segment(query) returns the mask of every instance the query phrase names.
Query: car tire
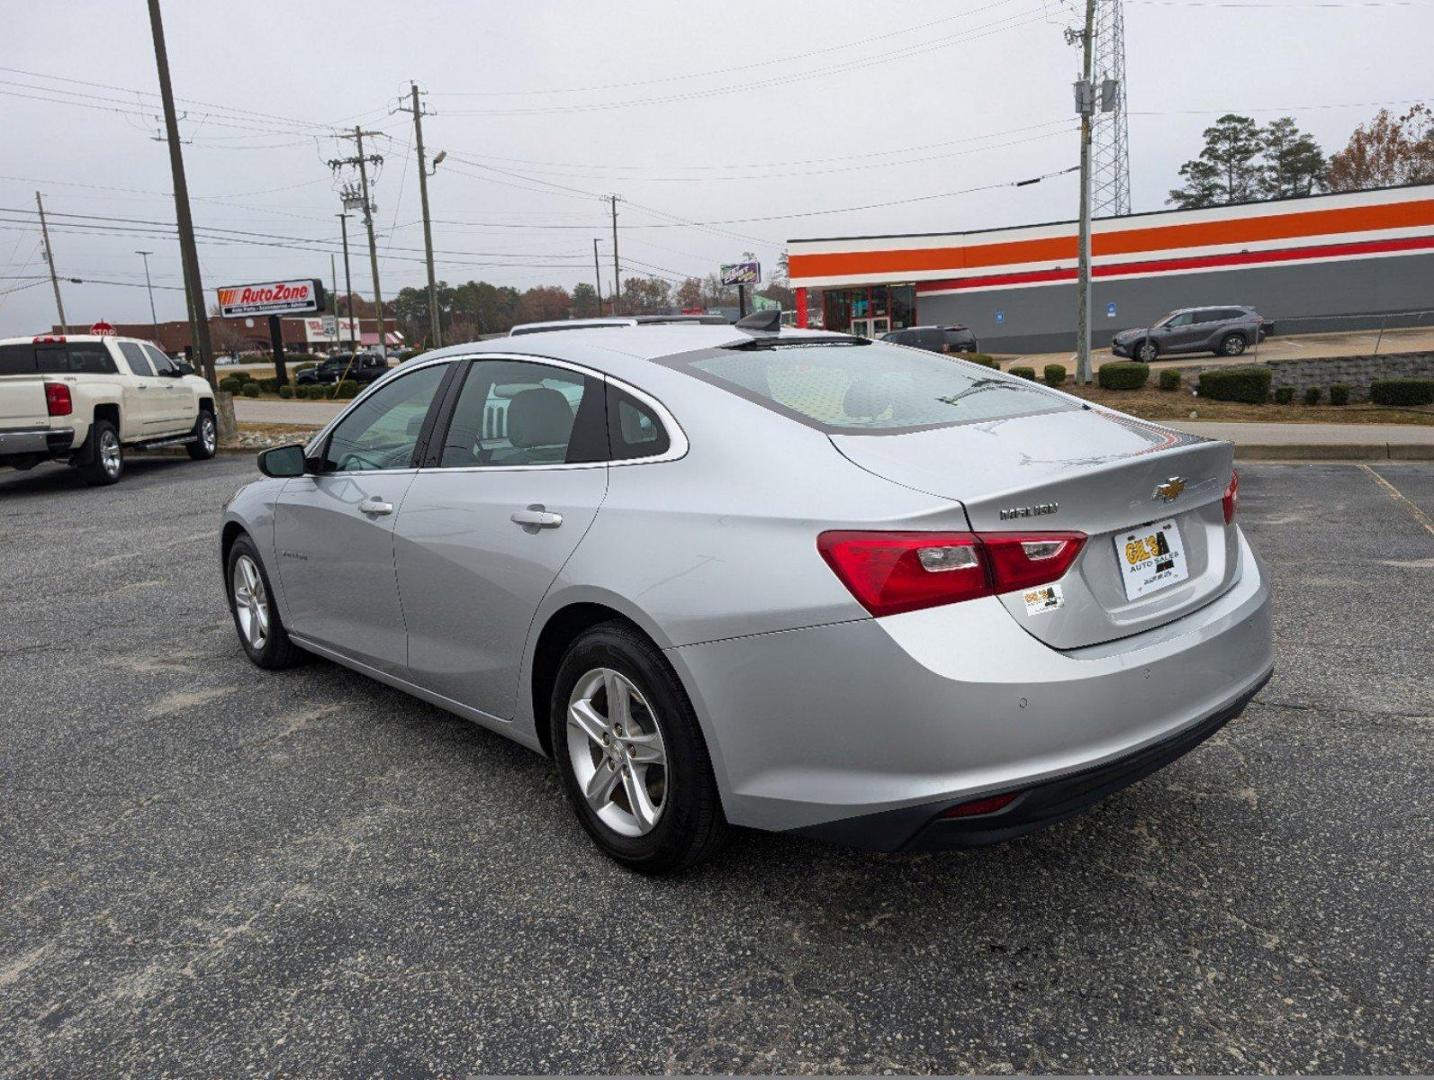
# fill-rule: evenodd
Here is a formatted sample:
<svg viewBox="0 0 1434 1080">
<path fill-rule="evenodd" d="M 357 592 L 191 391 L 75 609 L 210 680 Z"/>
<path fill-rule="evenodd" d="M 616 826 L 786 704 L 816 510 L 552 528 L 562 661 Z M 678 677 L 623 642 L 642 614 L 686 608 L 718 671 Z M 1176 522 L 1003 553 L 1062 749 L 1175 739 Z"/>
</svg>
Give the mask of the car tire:
<svg viewBox="0 0 1434 1080">
<path fill-rule="evenodd" d="M 124 458 L 123 447 L 115 427 L 109 420 L 97 419 L 92 424 L 89 437 L 91 443 L 87 460 L 79 467 L 86 483 L 92 486 L 104 486 L 116 483 L 121 479 L 124 469 Z"/>
<path fill-rule="evenodd" d="M 253 542 L 246 536 L 239 536 L 231 546 L 225 565 L 226 596 L 241 644 L 250 661 L 261 668 L 276 670 L 292 667 L 303 660 L 306 654 L 289 639 L 275 602 L 273 590 Z"/>
<path fill-rule="evenodd" d="M 1238 333 L 1231 333 L 1222 338 L 1219 350 L 1220 354 L 1226 356 L 1237 356 L 1243 354 L 1247 345 L 1245 337 Z"/>
<path fill-rule="evenodd" d="M 208 409 L 201 409 L 193 431 L 197 441 L 186 445 L 187 452 L 192 460 L 211 460 L 217 452 L 217 424 L 214 413 Z"/>
<path fill-rule="evenodd" d="M 1141 342 L 1135 351 L 1135 358 L 1143 363 L 1152 363 L 1160 356 L 1160 349 L 1157 343 L 1147 338 Z"/>
<path fill-rule="evenodd" d="M 571 645 L 558 668 L 549 708 L 551 745 L 566 796 L 584 829 L 603 852 L 626 867 L 649 875 L 688 869 L 713 853 L 725 838 L 727 828 L 707 748 L 694 711 L 677 675 L 658 649 L 630 624 L 613 620 L 590 629 Z M 628 706 L 613 709 L 612 691 L 622 692 Z M 595 736 L 600 729 L 609 739 L 607 746 Z"/>
</svg>

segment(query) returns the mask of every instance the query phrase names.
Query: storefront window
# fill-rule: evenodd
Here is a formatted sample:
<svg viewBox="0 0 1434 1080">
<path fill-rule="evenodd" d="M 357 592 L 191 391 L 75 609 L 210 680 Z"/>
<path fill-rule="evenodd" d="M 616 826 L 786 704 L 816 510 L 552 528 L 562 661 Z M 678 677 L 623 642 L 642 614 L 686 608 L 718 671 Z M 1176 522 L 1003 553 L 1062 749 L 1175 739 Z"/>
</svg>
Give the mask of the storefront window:
<svg viewBox="0 0 1434 1080">
<path fill-rule="evenodd" d="M 829 330 L 869 337 L 878 337 L 884 333 L 912 325 L 915 318 L 914 285 L 877 285 L 854 288 L 825 290 L 822 295 L 824 327 Z"/>
</svg>

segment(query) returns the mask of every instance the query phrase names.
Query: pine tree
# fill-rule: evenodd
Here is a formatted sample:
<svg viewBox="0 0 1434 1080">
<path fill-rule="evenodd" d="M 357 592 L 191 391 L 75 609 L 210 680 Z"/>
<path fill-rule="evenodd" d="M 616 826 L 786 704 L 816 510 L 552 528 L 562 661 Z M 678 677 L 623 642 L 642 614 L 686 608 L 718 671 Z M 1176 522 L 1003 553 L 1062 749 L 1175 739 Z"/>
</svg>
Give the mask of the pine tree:
<svg viewBox="0 0 1434 1080">
<path fill-rule="evenodd" d="M 1327 163 L 1320 147 L 1308 133 L 1300 131 L 1292 117 L 1283 117 L 1273 121 L 1262 130 L 1264 168 L 1261 189 L 1264 197 L 1274 199 L 1304 196 L 1326 188 Z"/>
<path fill-rule="evenodd" d="M 1170 190 L 1169 203 L 1188 209 L 1250 201 L 1260 196 L 1262 171 L 1259 160 L 1263 147 L 1260 129 L 1251 118 L 1227 113 L 1204 131 L 1205 146 L 1198 158 L 1185 162 L 1179 173 L 1186 181 L 1186 187 Z"/>
</svg>

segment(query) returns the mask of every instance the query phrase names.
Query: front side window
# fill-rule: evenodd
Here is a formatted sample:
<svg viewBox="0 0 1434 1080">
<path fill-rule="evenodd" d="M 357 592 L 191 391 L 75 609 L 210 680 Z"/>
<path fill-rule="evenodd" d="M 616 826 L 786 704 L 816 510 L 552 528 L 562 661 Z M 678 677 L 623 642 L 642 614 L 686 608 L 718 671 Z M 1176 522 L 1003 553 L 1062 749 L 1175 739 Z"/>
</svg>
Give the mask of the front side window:
<svg viewBox="0 0 1434 1080">
<path fill-rule="evenodd" d="M 481 360 L 471 363 L 441 447 L 440 467 L 505 467 L 566 464 L 604 460 L 607 456 L 601 382 L 576 371 L 528 361 Z"/>
<path fill-rule="evenodd" d="M 171 358 L 159 349 L 150 345 L 146 345 L 142 348 L 153 364 L 156 372 L 160 374 L 178 371 L 177 367 Z"/>
<path fill-rule="evenodd" d="M 138 344 L 130 342 L 121 342 L 120 351 L 130 371 L 137 376 L 148 377 L 154 374 L 142 348 Z"/>
<path fill-rule="evenodd" d="M 672 366 L 802 422 L 830 432 L 888 434 L 968 422 L 997 420 L 1061 409 L 1079 408 L 1032 383 L 938 354 L 874 344 L 864 345 L 811 345 L 707 350 L 673 357 L 666 361 Z"/>
<path fill-rule="evenodd" d="M 324 457 L 324 471 L 360 471 L 407 468 L 411 466 L 425 418 L 448 368 L 447 364 L 438 364 L 418 370 L 385 385 L 362 400 L 336 426 L 330 435 Z"/>
</svg>

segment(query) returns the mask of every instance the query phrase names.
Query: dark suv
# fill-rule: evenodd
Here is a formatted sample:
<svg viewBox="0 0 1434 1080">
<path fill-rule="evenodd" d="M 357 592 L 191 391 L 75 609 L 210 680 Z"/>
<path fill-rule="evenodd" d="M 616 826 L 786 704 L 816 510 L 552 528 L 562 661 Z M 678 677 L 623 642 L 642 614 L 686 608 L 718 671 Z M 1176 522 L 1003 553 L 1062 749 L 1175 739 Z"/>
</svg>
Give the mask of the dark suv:
<svg viewBox="0 0 1434 1080">
<path fill-rule="evenodd" d="M 1252 306 L 1224 306 L 1181 309 L 1173 311 L 1149 327 L 1124 330 L 1117 333 L 1112 340 L 1111 351 L 1118 356 L 1131 357 L 1147 363 L 1167 354 L 1209 352 L 1227 356 L 1239 356 L 1250 346 L 1262 341 L 1272 332 L 1273 324 L 1265 320 Z"/>
<path fill-rule="evenodd" d="M 347 377 L 361 385 L 369 384 L 388 372 L 389 368 L 385 359 L 377 353 L 362 353 L 356 354 L 340 353 L 329 357 L 315 367 L 306 369 L 298 374 L 295 381 L 299 385 L 322 384 L 332 384 L 344 377 L 347 368 Z"/>
<path fill-rule="evenodd" d="M 943 325 L 916 326 L 883 334 L 882 340 L 940 353 L 974 353 L 979 351 L 977 339 L 971 329 L 959 324 Z"/>
</svg>

